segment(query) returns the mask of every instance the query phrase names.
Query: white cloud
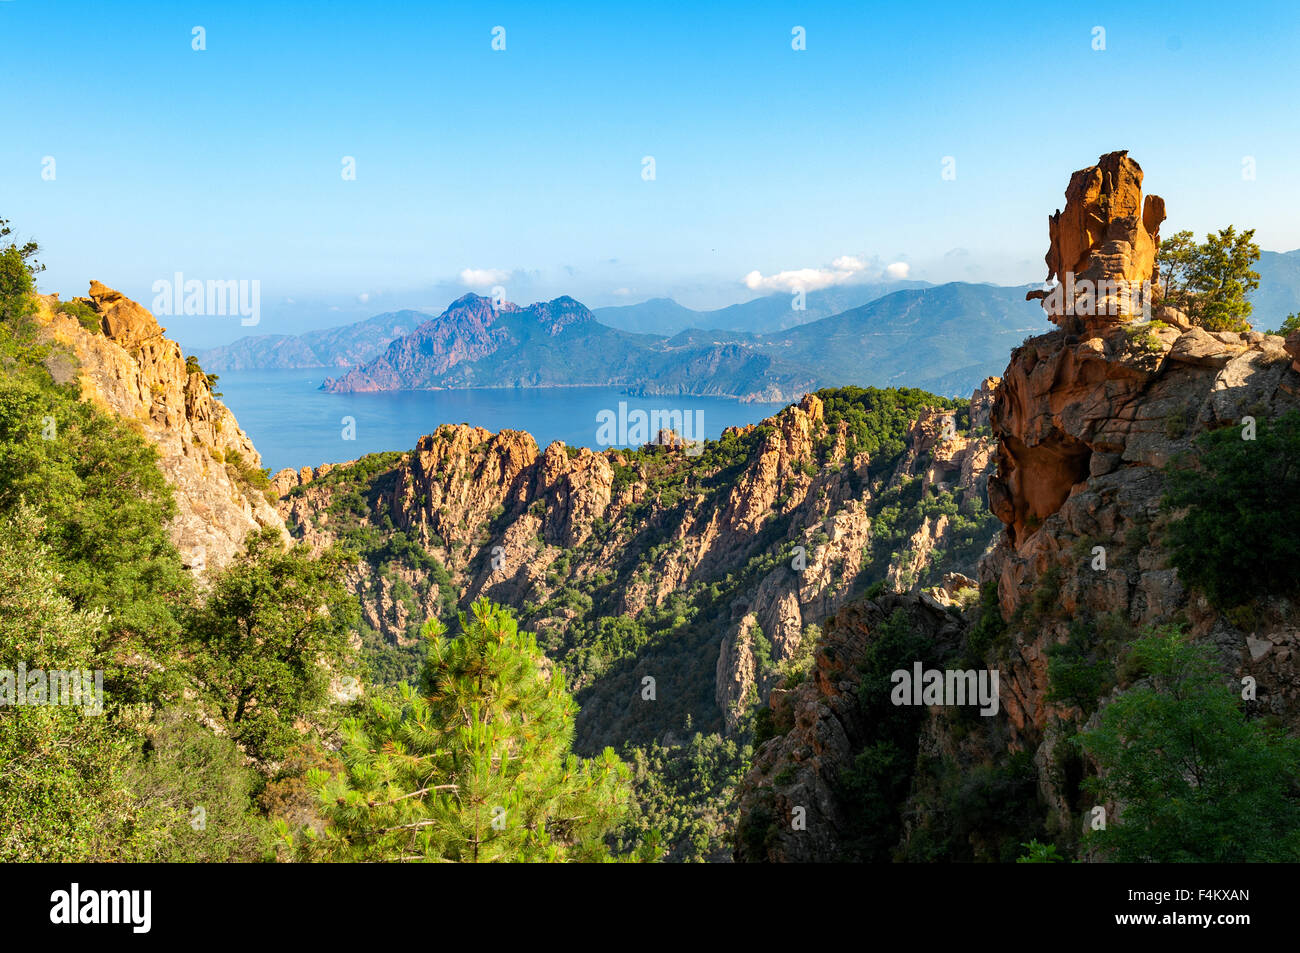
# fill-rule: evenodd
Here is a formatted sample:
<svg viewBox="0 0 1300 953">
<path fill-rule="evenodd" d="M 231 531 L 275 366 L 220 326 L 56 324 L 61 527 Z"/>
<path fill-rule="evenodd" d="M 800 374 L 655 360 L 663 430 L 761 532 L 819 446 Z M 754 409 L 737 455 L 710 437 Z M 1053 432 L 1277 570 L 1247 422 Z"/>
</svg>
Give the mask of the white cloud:
<svg viewBox="0 0 1300 953">
<path fill-rule="evenodd" d="M 619 296 L 630 296 L 633 292 L 628 288 L 624 287 L 620 287 L 613 290 L 613 294 Z"/>
<path fill-rule="evenodd" d="M 745 276 L 744 283 L 751 291 L 814 291 L 835 285 L 851 283 L 866 277 L 867 263 L 854 256 L 839 256 L 828 267 L 788 270 L 766 276 L 755 270 Z"/>
<path fill-rule="evenodd" d="M 370 297 L 369 293 L 362 293 L 357 296 L 357 299 L 360 303 L 364 304 L 368 302 Z"/>
<path fill-rule="evenodd" d="M 467 287 L 480 287 L 504 283 L 511 276 L 509 271 L 498 269 L 476 269 L 466 268 L 460 272 L 460 282 Z"/>
<path fill-rule="evenodd" d="M 746 275 L 743 282 L 752 291 L 814 291 L 837 285 L 851 284 L 877 278 L 887 280 L 900 280 L 906 278 L 911 270 L 907 262 L 896 262 L 887 266 L 881 271 L 860 256 L 844 255 L 836 258 L 826 267 L 788 270 L 765 276 L 756 270 Z"/>
</svg>

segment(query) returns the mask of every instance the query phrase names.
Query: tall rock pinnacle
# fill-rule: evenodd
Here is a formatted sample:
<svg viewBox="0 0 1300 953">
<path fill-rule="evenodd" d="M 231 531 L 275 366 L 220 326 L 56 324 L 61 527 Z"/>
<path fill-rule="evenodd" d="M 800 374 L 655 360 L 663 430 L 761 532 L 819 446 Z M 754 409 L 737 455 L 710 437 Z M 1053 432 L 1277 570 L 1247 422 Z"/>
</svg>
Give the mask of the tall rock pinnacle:
<svg viewBox="0 0 1300 953">
<path fill-rule="evenodd" d="M 1049 217 L 1050 246 L 1045 258 L 1048 269 L 1047 281 L 1055 279 L 1060 283 L 1051 291 L 1031 291 L 1027 299 L 1041 298 L 1051 321 L 1064 328 L 1084 333 L 1126 322 L 1151 309 L 1157 276 L 1158 229 L 1165 218 L 1164 200 L 1156 195 L 1141 196 L 1142 169 L 1124 150 L 1101 155 L 1096 165 L 1074 172 L 1066 190 L 1066 208 Z"/>
</svg>

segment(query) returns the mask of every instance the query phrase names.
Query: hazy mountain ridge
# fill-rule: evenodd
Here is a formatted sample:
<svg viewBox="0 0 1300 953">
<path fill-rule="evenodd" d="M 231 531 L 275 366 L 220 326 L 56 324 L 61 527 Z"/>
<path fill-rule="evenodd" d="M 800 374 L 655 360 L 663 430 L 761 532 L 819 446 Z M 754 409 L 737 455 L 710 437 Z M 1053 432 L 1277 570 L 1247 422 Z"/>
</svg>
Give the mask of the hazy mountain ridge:
<svg viewBox="0 0 1300 953">
<path fill-rule="evenodd" d="M 771 334 L 691 329 L 668 339 L 609 328 L 579 303 L 567 297 L 522 308 L 508 303 L 497 312 L 488 299 L 468 294 L 406 337 L 392 342 L 380 357 L 322 385 L 326 391 L 341 392 L 469 387 L 624 386 L 630 393 L 728 397 L 748 401 L 791 401 L 808 391 L 829 386 L 943 383 L 947 395 L 968 393 L 1001 364 L 1005 351 L 1027 335 L 1047 330 L 1040 308 L 1024 300 L 1025 289 L 955 283 L 894 292 L 853 310 Z"/>
<path fill-rule="evenodd" d="M 1288 315 L 1300 312 L 1300 248 L 1284 253 L 1264 251 L 1254 268 L 1260 275 L 1260 287 L 1249 296 L 1253 306 L 1251 319 L 1258 330 L 1267 331 L 1277 330 Z"/>
<path fill-rule="evenodd" d="M 242 338 L 224 346 L 195 350 L 195 354 L 205 370 L 218 372 L 263 369 L 292 369 L 322 367 L 348 367 L 367 362 L 379 355 L 390 342 L 409 333 L 432 316 L 418 311 L 400 310 L 385 313 L 351 324 L 313 331 L 298 335 L 259 335 Z"/>
<path fill-rule="evenodd" d="M 612 327 L 633 332 L 672 336 L 691 329 L 701 329 L 763 334 L 784 330 L 859 307 L 893 292 L 932 286 L 926 281 L 897 281 L 838 286 L 806 293 L 802 311 L 792 307 L 793 295 L 786 292 L 776 292 L 759 298 L 713 310 L 699 311 L 684 306 L 670 298 L 655 298 L 638 304 L 597 308 L 593 312 L 597 320 Z"/>
<path fill-rule="evenodd" d="M 535 387 L 621 384 L 633 377 L 637 360 L 655 339 L 619 331 L 599 323 L 585 306 L 567 296 L 522 307 L 506 301 L 498 310 L 488 298 L 469 293 L 451 304 L 444 313 L 421 324 L 412 333 L 389 344 L 380 356 L 338 378 L 327 378 L 322 389 L 337 392 L 365 392 L 385 390 L 478 387 Z"/>
</svg>

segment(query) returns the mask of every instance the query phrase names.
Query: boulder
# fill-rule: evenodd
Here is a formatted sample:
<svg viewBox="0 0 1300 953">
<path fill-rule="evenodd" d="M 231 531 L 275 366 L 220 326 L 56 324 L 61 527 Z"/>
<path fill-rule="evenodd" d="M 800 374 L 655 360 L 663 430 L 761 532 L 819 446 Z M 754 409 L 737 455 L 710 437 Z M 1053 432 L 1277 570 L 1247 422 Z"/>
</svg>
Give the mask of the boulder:
<svg viewBox="0 0 1300 953">
<path fill-rule="evenodd" d="M 96 310 L 100 313 L 105 335 L 116 343 L 129 350 L 140 346 L 148 341 L 162 336 L 163 331 L 153 316 L 147 309 L 98 281 L 90 281 L 89 296 Z"/>
<path fill-rule="evenodd" d="M 1193 327 L 1179 336 L 1168 355 L 1170 361 L 1205 367 L 1224 367 L 1241 349 L 1240 342 L 1230 346 L 1221 338 L 1206 331 L 1199 327 Z"/>
</svg>

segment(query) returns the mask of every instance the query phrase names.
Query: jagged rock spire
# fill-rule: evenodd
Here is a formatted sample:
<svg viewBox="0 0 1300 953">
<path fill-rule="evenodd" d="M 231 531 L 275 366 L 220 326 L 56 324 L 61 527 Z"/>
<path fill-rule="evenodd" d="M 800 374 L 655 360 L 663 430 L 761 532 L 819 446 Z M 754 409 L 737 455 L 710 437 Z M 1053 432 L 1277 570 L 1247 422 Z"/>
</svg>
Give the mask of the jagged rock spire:
<svg viewBox="0 0 1300 953">
<path fill-rule="evenodd" d="M 1060 282 L 1054 291 L 1032 291 L 1026 298 L 1039 298 L 1053 323 L 1078 331 L 1124 323 L 1150 308 L 1157 290 L 1158 229 L 1166 217 L 1164 200 L 1156 195 L 1141 196 L 1142 168 L 1122 150 L 1101 156 L 1096 165 L 1074 172 L 1066 190 L 1066 207 L 1049 217 L 1050 246 L 1045 258 L 1048 270 L 1047 280 Z"/>
</svg>

